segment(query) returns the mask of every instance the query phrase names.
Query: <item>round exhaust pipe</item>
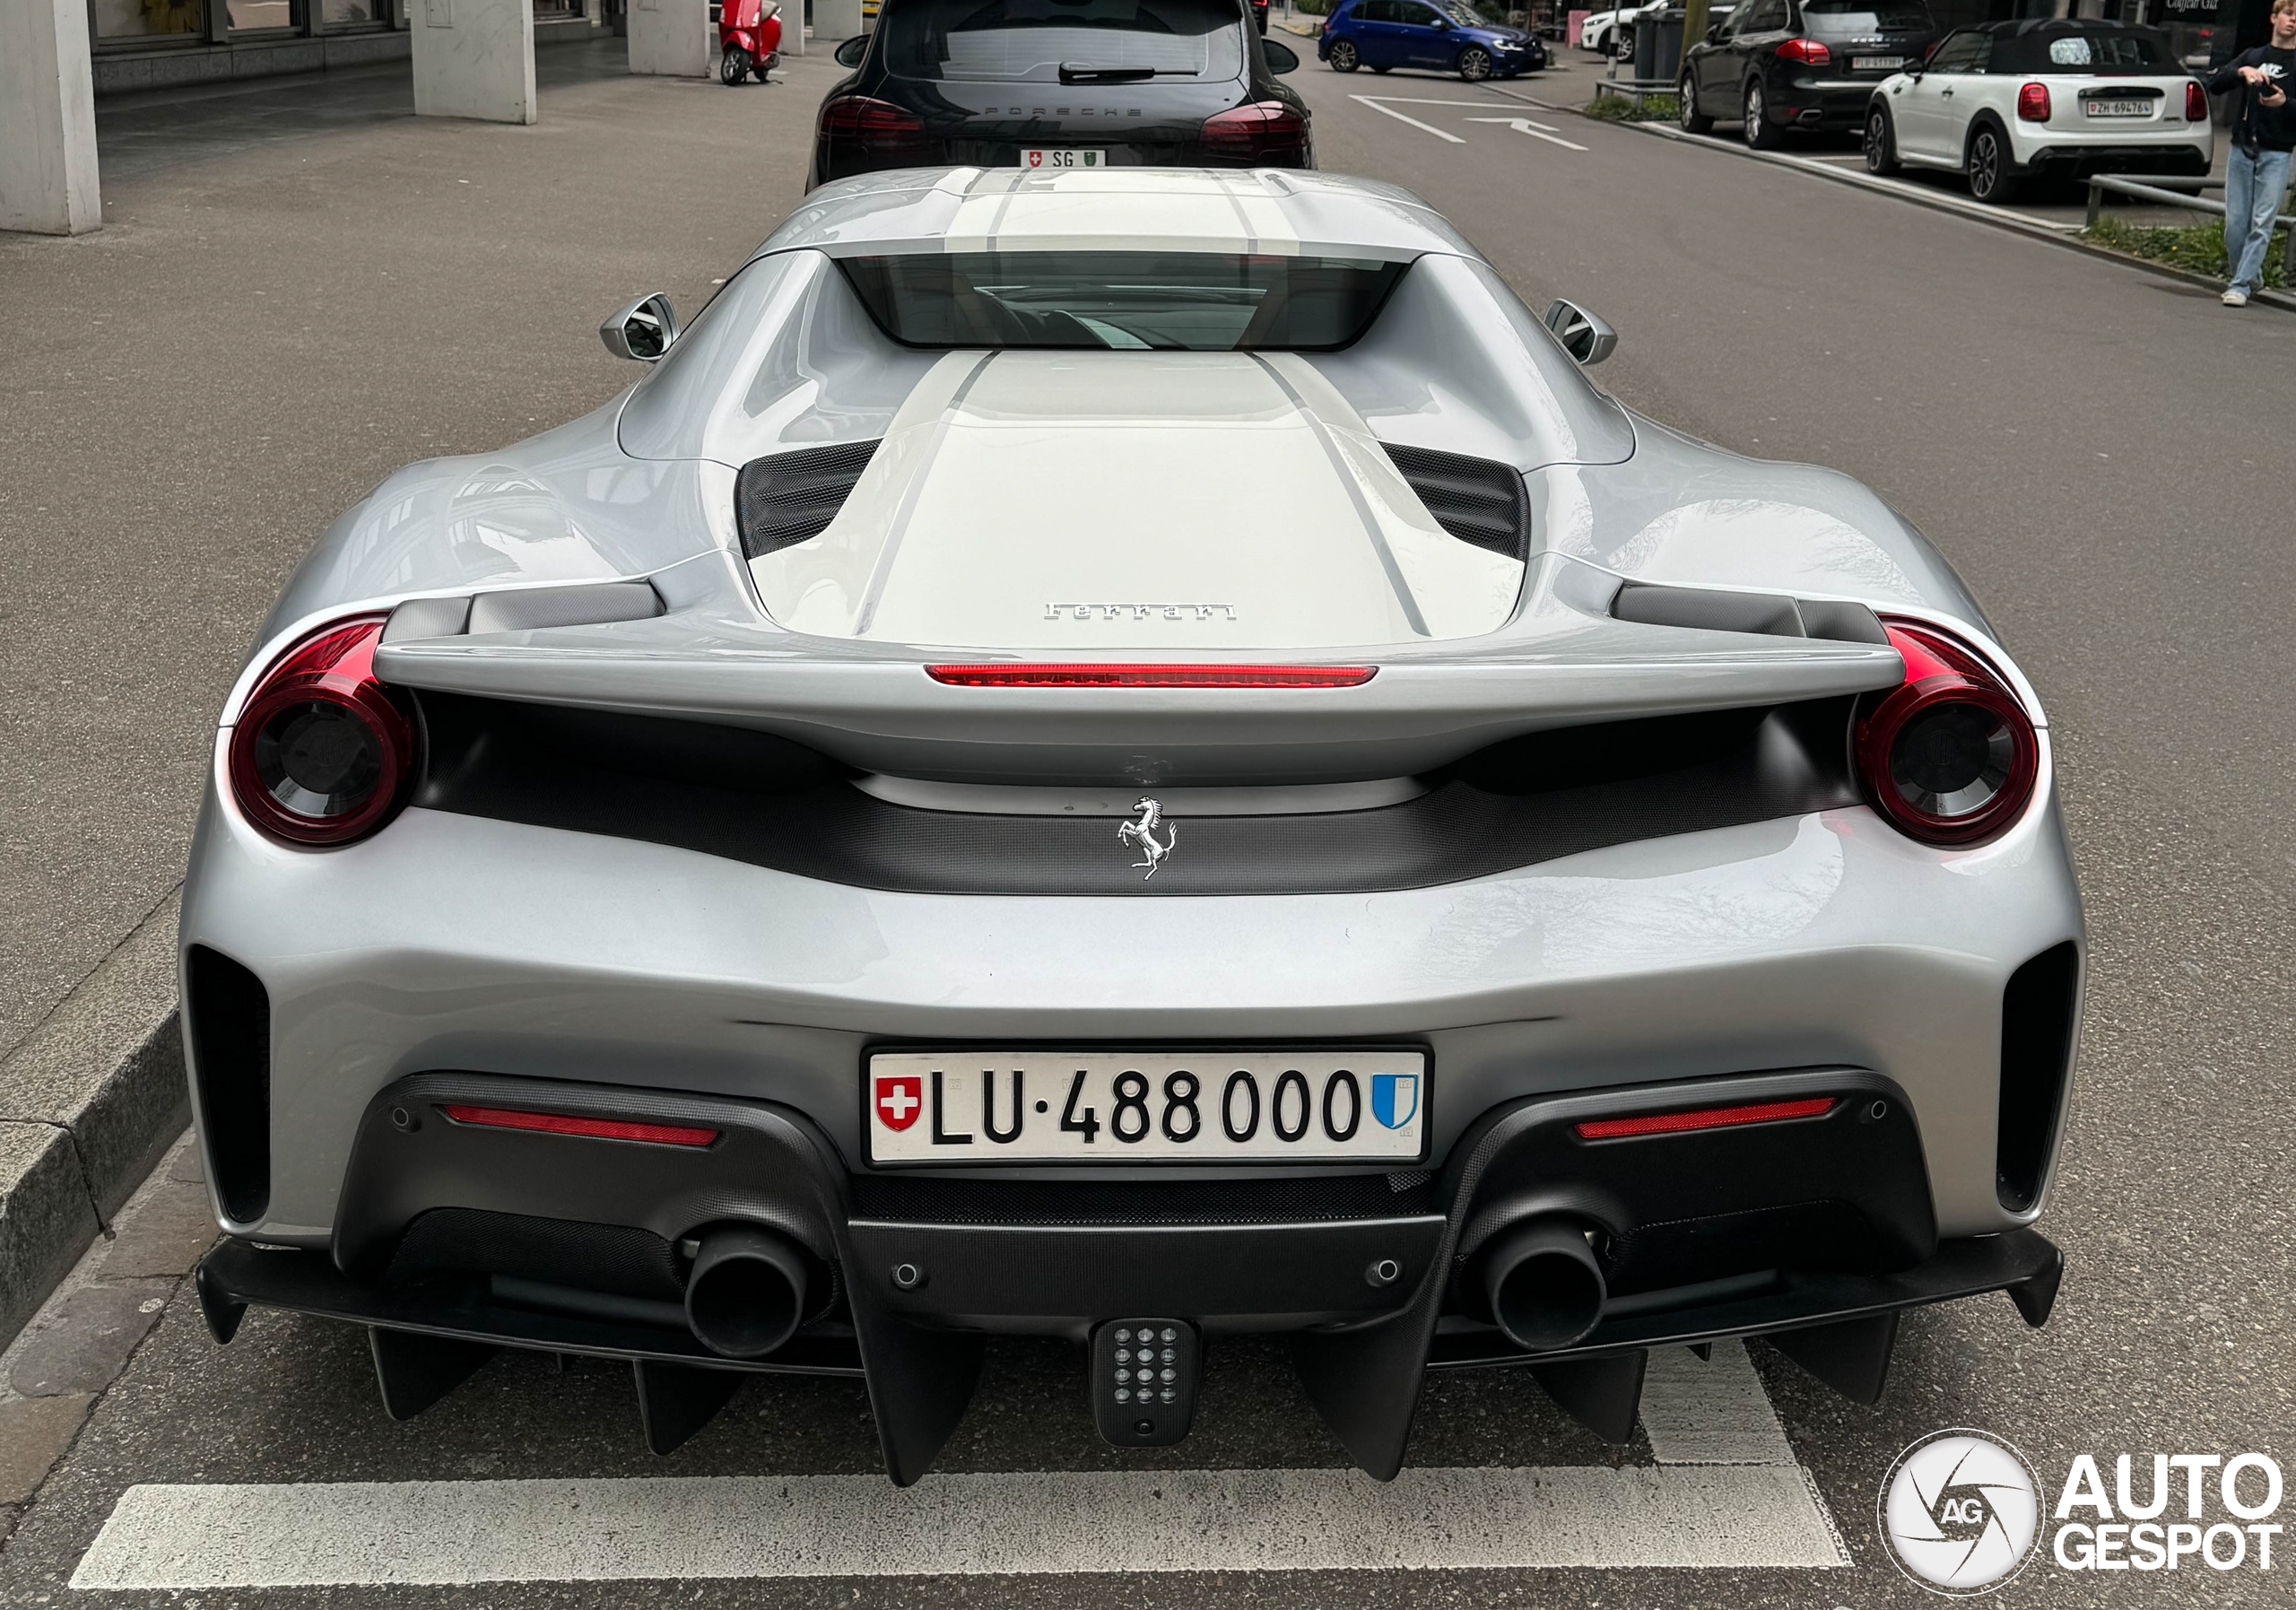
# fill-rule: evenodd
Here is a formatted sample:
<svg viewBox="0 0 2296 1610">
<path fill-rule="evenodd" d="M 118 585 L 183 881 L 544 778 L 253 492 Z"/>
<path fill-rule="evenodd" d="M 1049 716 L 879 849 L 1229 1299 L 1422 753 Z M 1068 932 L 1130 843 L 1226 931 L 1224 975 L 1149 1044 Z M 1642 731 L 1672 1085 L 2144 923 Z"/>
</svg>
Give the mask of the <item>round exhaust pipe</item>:
<svg viewBox="0 0 2296 1610">
<path fill-rule="evenodd" d="M 1606 1298 L 1605 1282 L 1583 1231 L 1564 1218 L 1529 1218 L 1496 1236 L 1484 1264 L 1484 1285 L 1494 1320 L 1509 1338 L 1528 1351 L 1546 1351 L 1571 1345 L 1589 1334 L 1599 1320 Z"/>
<path fill-rule="evenodd" d="M 773 1352 L 790 1339 L 805 1315 L 808 1278 L 806 1256 L 787 1238 L 765 1229 L 737 1225 L 721 1228 L 705 1236 L 690 1273 L 684 1303 L 689 1326 L 697 1338 L 718 1354 L 752 1359 Z"/>
</svg>

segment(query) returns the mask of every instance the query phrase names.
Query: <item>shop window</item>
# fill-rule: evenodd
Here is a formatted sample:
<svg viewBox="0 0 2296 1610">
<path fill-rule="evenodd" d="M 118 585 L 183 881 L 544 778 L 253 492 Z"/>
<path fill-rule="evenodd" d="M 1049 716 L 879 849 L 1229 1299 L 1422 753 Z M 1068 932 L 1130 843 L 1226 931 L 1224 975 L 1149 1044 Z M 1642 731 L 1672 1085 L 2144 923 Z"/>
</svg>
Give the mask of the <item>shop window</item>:
<svg viewBox="0 0 2296 1610">
<path fill-rule="evenodd" d="M 302 8 L 301 0 L 224 0 L 229 27 L 235 32 L 277 30 L 300 28 Z"/>
<path fill-rule="evenodd" d="M 205 0 L 91 0 L 91 12 L 94 37 L 98 41 L 204 36 L 206 18 Z"/>
<path fill-rule="evenodd" d="M 537 21 L 560 21 L 582 18 L 586 13 L 586 0 L 533 0 L 533 13 Z"/>
<path fill-rule="evenodd" d="M 320 0 L 320 15 L 323 27 L 328 31 L 386 24 L 391 21 L 389 0 Z"/>
</svg>

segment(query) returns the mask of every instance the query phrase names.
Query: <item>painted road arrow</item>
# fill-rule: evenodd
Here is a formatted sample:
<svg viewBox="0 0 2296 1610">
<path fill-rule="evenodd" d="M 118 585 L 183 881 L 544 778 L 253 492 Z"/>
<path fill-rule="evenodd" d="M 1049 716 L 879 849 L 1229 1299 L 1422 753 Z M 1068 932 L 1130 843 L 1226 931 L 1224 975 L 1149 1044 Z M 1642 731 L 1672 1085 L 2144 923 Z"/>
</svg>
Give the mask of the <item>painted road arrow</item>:
<svg viewBox="0 0 2296 1610">
<path fill-rule="evenodd" d="M 1519 132 L 1571 150 L 1583 152 L 1589 149 L 1560 137 L 1552 130 L 1519 117 L 1480 117 L 1465 119 L 1471 122 L 1489 124 L 1504 124 Z"/>
</svg>

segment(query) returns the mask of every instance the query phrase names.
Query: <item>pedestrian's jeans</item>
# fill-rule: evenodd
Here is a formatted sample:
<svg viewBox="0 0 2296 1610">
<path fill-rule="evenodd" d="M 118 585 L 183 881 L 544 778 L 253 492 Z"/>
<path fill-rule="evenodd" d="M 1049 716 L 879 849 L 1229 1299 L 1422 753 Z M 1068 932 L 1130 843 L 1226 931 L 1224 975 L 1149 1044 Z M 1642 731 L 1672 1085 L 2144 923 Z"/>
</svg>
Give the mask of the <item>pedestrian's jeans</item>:
<svg viewBox="0 0 2296 1610">
<path fill-rule="evenodd" d="M 2290 177 L 2292 152 L 2260 150 L 2253 158 L 2237 147 L 2229 155 L 2225 178 L 2225 239 L 2228 260 L 2233 263 L 2230 287 L 2251 294 L 2258 288 L 2275 221 Z"/>
</svg>

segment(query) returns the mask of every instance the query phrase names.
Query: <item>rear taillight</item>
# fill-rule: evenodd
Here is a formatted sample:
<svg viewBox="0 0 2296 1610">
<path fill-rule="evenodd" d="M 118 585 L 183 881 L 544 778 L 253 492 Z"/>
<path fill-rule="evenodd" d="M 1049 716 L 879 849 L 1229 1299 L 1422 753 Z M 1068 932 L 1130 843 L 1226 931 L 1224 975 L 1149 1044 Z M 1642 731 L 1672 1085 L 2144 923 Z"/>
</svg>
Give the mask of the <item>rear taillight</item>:
<svg viewBox="0 0 2296 1610">
<path fill-rule="evenodd" d="M 2185 116 L 2187 122 L 2205 122 L 2209 120 L 2210 112 L 2207 96 L 2203 85 L 2196 81 L 2188 83 L 2186 87 Z"/>
<path fill-rule="evenodd" d="M 1944 845 L 1965 844 L 1987 837 L 2015 820 L 2031 796 L 2039 773 L 2039 740 L 2033 723 L 2013 692 L 1981 656 L 1933 625 L 1885 617 L 1886 635 L 1906 662 L 1900 686 L 1874 700 L 1856 722 L 1853 744 L 1860 785 L 1869 803 L 1902 832 L 1923 842 Z"/>
<path fill-rule="evenodd" d="M 1579 1122 L 1572 1127 L 1580 1140 L 1607 1140 L 1694 1132 L 1824 1117 L 1835 1106 L 1835 1098 L 1829 1096 Z"/>
<path fill-rule="evenodd" d="M 414 727 L 390 691 L 375 677 L 371 660 L 387 617 L 357 617 L 321 628 L 283 655 L 258 681 L 240 713 L 230 744 L 228 770 L 233 798 L 249 821 L 273 837 L 300 845 L 332 847 L 364 837 L 381 828 L 403 805 L 416 772 L 417 742 Z"/>
<path fill-rule="evenodd" d="M 992 664 L 931 665 L 926 667 L 931 679 L 948 685 L 981 688 L 1341 688 L 1359 686 L 1371 680 L 1377 667 L 1263 665 L 1083 664 Z"/>
<path fill-rule="evenodd" d="M 1235 108 L 1209 117 L 1202 126 L 1200 142 L 1205 155 L 1256 161 L 1300 158 L 1305 153 L 1309 125 L 1298 110 L 1283 101 L 1266 100 Z"/>
<path fill-rule="evenodd" d="M 1790 39 L 1777 46 L 1776 54 L 1779 58 L 1812 66 L 1823 66 L 1831 64 L 1831 54 L 1827 46 L 1817 40 L 1807 39 Z"/>
<path fill-rule="evenodd" d="M 700 1148 L 714 1144 L 719 1133 L 715 1128 L 589 1118 L 448 1103 L 439 1110 L 455 1124 L 466 1127 L 500 1128 L 578 1137 Z"/>
<path fill-rule="evenodd" d="M 2051 99 L 2047 86 L 2037 83 L 2028 83 L 2021 86 L 2017 99 L 2017 115 L 2020 120 L 2031 122 L 2047 122 L 2052 115 Z"/>
<path fill-rule="evenodd" d="M 923 121 L 918 115 L 898 106 L 865 96 L 852 95 L 831 99 L 822 107 L 818 126 L 821 135 L 837 153 L 869 158 L 919 153 L 926 146 Z"/>
</svg>

